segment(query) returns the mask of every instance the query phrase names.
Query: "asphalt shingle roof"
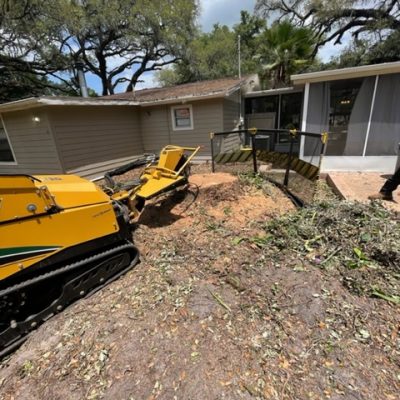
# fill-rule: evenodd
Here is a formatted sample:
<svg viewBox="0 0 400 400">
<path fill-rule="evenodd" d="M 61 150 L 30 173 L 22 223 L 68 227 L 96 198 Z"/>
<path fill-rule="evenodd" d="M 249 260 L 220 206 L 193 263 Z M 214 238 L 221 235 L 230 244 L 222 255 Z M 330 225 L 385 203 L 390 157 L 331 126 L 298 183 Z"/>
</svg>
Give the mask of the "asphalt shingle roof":
<svg viewBox="0 0 400 400">
<path fill-rule="evenodd" d="M 136 101 L 140 103 L 154 102 L 177 99 L 196 97 L 215 95 L 221 94 L 221 97 L 239 85 L 243 80 L 236 78 L 225 78 L 214 80 L 202 81 L 168 87 L 144 89 L 136 91 L 105 96 L 102 98 L 117 100 L 127 100 Z"/>
</svg>

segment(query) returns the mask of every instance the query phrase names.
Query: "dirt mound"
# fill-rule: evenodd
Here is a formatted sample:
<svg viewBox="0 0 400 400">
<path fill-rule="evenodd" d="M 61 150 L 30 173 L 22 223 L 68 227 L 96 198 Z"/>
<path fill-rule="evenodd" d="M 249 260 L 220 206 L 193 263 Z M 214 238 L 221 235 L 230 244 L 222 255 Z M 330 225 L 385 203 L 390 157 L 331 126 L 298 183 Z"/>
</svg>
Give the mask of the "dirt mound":
<svg viewBox="0 0 400 400">
<path fill-rule="evenodd" d="M 168 226 L 170 230 L 180 229 L 190 227 L 192 228 L 204 220 L 210 229 L 215 225 L 225 224 L 230 227 L 240 224 L 256 226 L 275 215 L 295 209 L 288 198 L 284 196 L 281 191 L 272 185 L 268 185 L 269 196 L 265 196 L 265 191 L 260 188 L 256 188 L 246 183 L 240 182 L 237 177 L 227 173 L 219 173 L 209 174 L 195 174 L 191 176 L 189 190 L 178 190 L 173 195 L 169 194 L 152 202 L 147 203 L 146 207 L 139 220 L 139 224 L 156 228 Z"/>
<path fill-rule="evenodd" d="M 18 351 L 2 363 L 0 374 L 0 399 L 8 399 L 220 399 L 397 399 L 400 388 L 400 346 L 399 339 L 400 315 L 395 304 L 379 298 L 372 298 L 350 291 L 338 276 L 317 266 L 304 252 L 304 241 L 301 235 L 304 223 L 300 217 L 290 224 L 275 216 L 284 214 L 297 215 L 288 199 L 276 188 L 255 178 L 243 177 L 209 186 L 198 184 L 209 180 L 203 175 L 197 185 L 191 184 L 188 194 L 182 191 L 149 204 L 139 220 L 134 236 L 142 254 L 142 262 L 133 270 L 91 297 L 78 302 L 40 327 Z M 275 242 L 271 242 L 267 233 L 274 221 L 281 228 Z M 319 223 L 324 211 L 315 209 L 308 217 Z M 315 242 L 309 241 L 306 245 L 311 248 Z M 303 247 L 294 247 L 302 241 Z"/>
<path fill-rule="evenodd" d="M 192 175 L 189 179 L 190 183 L 196 185 L 201 188 L 205 188 L 226 183 L 231 183 L 237 181 L 237 177 L 227 173 L 223 173 L 218 173 L 209 174 L 211 173 L 196 174 Z"/>
</svg>

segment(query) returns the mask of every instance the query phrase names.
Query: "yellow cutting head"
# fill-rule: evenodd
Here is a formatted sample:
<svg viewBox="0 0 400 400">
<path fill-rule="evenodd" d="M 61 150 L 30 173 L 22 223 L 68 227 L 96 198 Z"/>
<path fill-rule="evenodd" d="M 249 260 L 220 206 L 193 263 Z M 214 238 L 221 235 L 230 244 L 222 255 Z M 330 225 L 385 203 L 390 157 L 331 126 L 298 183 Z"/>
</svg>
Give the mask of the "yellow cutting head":
<svg viewBox="0 0 400 400">
<path fill-rule="evenodd" d="M 189 173 L 189 163 L 201 148 L 199 147 L 193 148 L 168 145 L 162 149 L 157 165 L 146 167 L 140 178 L 140 184 L 132 189 L 115 193 L 111 199 L 122 201 L 127 201 L 132 214 L 130 215 L 134 218 L 138 216 L 140 211 L 137 207 L 138 202 L 143 206 L 143 201 L 150 199 L 160 194 L 186 183 Z"/>
</svg>

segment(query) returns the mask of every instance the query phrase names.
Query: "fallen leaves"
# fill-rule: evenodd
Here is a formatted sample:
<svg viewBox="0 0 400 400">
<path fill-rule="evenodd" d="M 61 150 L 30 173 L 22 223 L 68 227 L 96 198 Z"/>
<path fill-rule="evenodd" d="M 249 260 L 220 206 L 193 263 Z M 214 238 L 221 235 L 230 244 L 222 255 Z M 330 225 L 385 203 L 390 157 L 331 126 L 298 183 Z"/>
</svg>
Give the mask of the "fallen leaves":
<svg viewBox="0 0 400 400">
<path fill-rule="evenodd" d="M 142 262 L 136 268 L 92 297 L 79 302 L 42 326 L 17 353 L 0 367 L 0 386 L 6 400 L 28 393 L 30 398 L 141 399 L 187 399 L 240 398 L 277 400 L 339 398 L 394 399 L 400 388 L 399 314 L 396 303 L 376 294 L 396 299 L 398 279 L 393 261 L 397 258 L 396 227 L 390 222 L 391 214 L 379 209 L 336 202 L 316 205 L 272 220 L 266 202 L 257 203 L 261 190 L 274 194 L 273 202 L 283 204 L 287 200 L 274 188 L 257 179 L 202 191 L 194 202 L 191 197 L 177 205 L 165 202 L 146 217 L 149 225 L 139 224 L 135 232 L 136 244 L 141 248 Z M 363 264 L 351 270 L 346 264 L 347 259 Z"/>
<path fill-rule="evenodd" d="M 297 212 L 277 218 L 268 223 L 265 228 L 266 233 L 270 240 L 270 245 L 265 248 L 266 253 L 277 260 L 290 258 L 295 253 L 309 260 L 310 264 L 322 269 L 328 274 L 340 276 L 344 286 L 353 293 L 360 295 L 365 294 L 382 299 L 395 304 L 400 304 L 400 275 L 399 271 L 400 259 L 400 225 L 396 219 L 395 214 L 377 203 L 365 204 L 331 200 L 313 204 Z"/>
</svg>

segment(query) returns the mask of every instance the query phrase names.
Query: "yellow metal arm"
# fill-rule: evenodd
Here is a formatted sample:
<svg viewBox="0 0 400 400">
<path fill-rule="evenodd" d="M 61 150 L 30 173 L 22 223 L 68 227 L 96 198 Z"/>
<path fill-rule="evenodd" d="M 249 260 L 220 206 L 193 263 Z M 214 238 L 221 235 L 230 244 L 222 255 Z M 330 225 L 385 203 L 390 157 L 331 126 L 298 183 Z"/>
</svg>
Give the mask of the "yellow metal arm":
<svg viewBox="0 0 400 400">
<path fill-rule="evenodd" d="M 140 211 L 144 204 L 144 201 L 170 190 L 187 183 L 187 179 L 189 174 L 189 166 L 190 162 L 200 149 L 200 147 L 184 147 L 169 145 L 161 149 L 159 160 L 157 164 L 145 168 L 140 178 L 140 184 L 130 190 L 116 193 L 111 197 L 115 200 L 126 201 L 131 211 L 131 217 L 135 218 L 139 215 Z"/>
</svg>

